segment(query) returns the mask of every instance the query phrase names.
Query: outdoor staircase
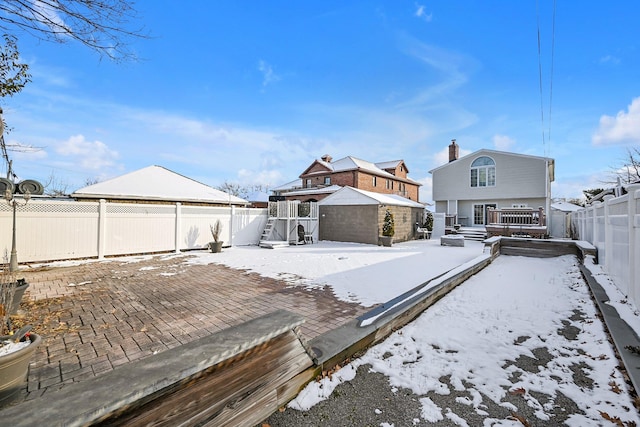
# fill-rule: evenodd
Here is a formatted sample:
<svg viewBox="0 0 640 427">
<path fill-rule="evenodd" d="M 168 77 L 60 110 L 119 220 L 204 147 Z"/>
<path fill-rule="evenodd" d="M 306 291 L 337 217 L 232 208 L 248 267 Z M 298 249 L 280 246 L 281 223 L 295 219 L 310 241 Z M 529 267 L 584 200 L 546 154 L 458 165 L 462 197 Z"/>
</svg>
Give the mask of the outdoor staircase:
<svg viewBox="0 0 640 427">
<path fill-rule="evenodd" d="M 260 238 L 260 242 L 267 241 L 269 240 L 273 232 L 274 227 L 275 223 L 275 218 L 268 218 L 267 222 Z"/>
<path fill-rule="evenodd" d="M 463 227 L 458 230 L 457 234 L 464 236 L 465 240 L 483 241 L 487 238 L 487 234 L 485 229 L 483 228 L 467 227 Z"/>
<path fill-rule="evenodd" d="M 285 247 L 289 246 L 289 243 L 285 241 L 281 241 L 271 240 L 272 235 L 275 227 L 276 219 L 274 218 L 268 218 L 267 222 L 260 238 L 259 245 L 260 247 L 272 249 L 280 247 Z"/>
</svg>

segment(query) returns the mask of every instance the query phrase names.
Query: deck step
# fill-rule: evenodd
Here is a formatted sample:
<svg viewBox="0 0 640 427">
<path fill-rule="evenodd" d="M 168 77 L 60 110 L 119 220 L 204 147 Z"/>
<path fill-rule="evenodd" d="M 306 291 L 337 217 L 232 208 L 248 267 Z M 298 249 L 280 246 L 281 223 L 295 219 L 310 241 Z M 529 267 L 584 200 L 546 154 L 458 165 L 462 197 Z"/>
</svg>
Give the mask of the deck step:
<svg viewBox="0 0 640 427">
<path fill-rule="evenodd" d="M 289 242 L 285 241 L 272 241 L 264 240 L 259 243 L 259 246 L 263 248 L 274 249 L 290 246 Z"/>
<path fill-rule="evenodd" d="M 483 241 L 487 238 L 487 234 L 484 228 L 460 228 L 457 232 L 457 234 L 464 236 L 465 240 Z"/>
</svg>

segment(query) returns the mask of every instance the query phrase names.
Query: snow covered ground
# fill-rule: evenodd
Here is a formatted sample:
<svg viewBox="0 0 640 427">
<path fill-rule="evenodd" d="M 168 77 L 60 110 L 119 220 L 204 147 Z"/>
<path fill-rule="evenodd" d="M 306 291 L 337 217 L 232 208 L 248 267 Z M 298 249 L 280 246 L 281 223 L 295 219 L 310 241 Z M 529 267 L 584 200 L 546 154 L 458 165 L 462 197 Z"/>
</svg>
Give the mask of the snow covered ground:
<svg viewBox="0 0 640 427">
<path fill-rule="evenodd" d="M 546 259 L 504 256 L 446 296 L 417 319 L 331 376 L 310 384 L 289 404 L 289 408 L 305 411 L 330 396 L 336 387 L 353 379 L 360 366 L 384 374 L 393 393 L 406 388 L 419 398 L 421 410 L 413 419 L 414 424 L 443 421 L 456 425 L 504 425 L 523 425 L 523 419 L 538 425 L 600 426 L 618 420 L 628 426 L 640 423 L 613 352 L 574 257 L 568 256 Z M 220 254 L 201 254 L 189 262 L 202 263 L 215 262 L 285 280 L 296 286 L 330 286 L 338 298 L 367 305 L 385 302 L 437 275 L 481 255 L 483 245 L 467 241 L 465 248 L 441 247 L 438 240 L 398 243 L 390 248 L 344 243 L 322 242 L 316 245 L 269 250 L 250 247 L 229 249 Z M 638 325 L 638 314 L 596 265 L 589 265 L 613 302 L 631 325 Z M 375 416 L 381 426 L 405 425 L 403 421 L 385 417 L 384 411 L 375 409 Z M 520 399 L 530 413 L 515 405 L 514 400 Z"/>
<path fill-rule="evenodd" d="M 432 306 L 417 319 L 334 374 L 307 386 L 284 412 L 311 412 L 337 388 L 352 382 L 357 372 L 374 372 L 386 375 L 391 395 L 409 389 L 420 410 L 407 420 L 387 415 L 382 401 L 369 411 L 378 426 L 420 425 L 428 422 L 444 425 L 475 426 L 568 425 L 573 426 L 640 425 L 640 419 L 633 405 L 613 352 L 574 257 L 568 256 L 545 259 L 503 256 Z M 233 247 L 216 254 L 194 252 L 184 261 L 189 264 L 217 263 L 287 281 L 293 286 L 329 286 L 338 298 L 368 306 L 386 302 L 425 281 L 482 255 L 483 244 L 467 241 L 464 248 L 439 246 L 439 239 L 406 242 L 389 248 L 358 244 L 330 242 L 271 250 L 254 247 Z M 621 315 L 636 331 L 640 331 L 640 316 L 597 265 L 587 264 Z M 382 392 L 378 389 L 365 391 L 374 402 Z M 281 425 L 312 425 L 307 421 L 297 424 L 285 419 Z M 129 257 L 130 263 L 140 258 Z"/>
</svg>

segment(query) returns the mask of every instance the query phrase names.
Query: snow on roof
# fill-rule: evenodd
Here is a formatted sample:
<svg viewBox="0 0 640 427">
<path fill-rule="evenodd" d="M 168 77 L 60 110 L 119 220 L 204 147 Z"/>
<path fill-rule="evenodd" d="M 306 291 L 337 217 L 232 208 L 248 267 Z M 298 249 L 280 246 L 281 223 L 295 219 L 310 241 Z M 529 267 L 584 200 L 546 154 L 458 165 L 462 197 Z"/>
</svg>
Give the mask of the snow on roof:
<svg viewBox="0 0 640 427">
<path fill-rule="evenodd" d="M 286 196 L 301 195 L 323 194 L 336 192 L 343 187 L 336 185 L 330 185 L 332 186 L 323 187 L 303 188 L 291 191 L 285 192 Z"/>
<path fill-rule="evenodd" d="M 379 167 L 375 164 L 367 161 L 355 158 L 351 156 L 347 156 L 332 163 L 333 169 L 335 172 L 357 169 L 366 170 L 380 175 L 387 176 L 394 178 L 398 178 L 393 175 L 385 171 Z"/>
<path fill-rule="evenodd" d="M 270 188 L 271 191 L 279 191 L 288 190 L 294 188 L 302 188 L 302 179 L 296 179 L 296 180 L 283 184 L 277 187 Z"/>
<path fill-rule="evenodd" d="M 582 206 L 576 205 L 575 204 L 564 201 L 559 201 L 551 204 L 551 208 L 554 209 L 565 212 L 572 212 L 577 211 L 584 208 Z"/>
<path fill-rule="evenodd" d="M 319 205 L 365 205 L 378 204 L 398 206 L 404 206 L 424 208 L 424 204 L 417 202 L 411 200 L 398 195 L 384 194 L 362 190 L 351 187 L 345 186 L 331 195 L 318 202 Z"/>
<path fill-rule="evenodd" d="M 391 161 L 381 162 L 375 163 L 375 166 L 379 168 L 384 170 L 385 169 L 395 168 L 403 161 L 401 160 L 393 160 L 395 161 Z"/>
<path fill-rule="evenodd" d="M 233 204 L 248 204 L 248 201 L 219 190 L 169 170 L 163 167 L 154 165 L 128 173 L 112 179 L 82 188 L 74 192 L 71 196 L 78 198 L 101 198 L 131 200 L 182 201 Z"/>
</svg>

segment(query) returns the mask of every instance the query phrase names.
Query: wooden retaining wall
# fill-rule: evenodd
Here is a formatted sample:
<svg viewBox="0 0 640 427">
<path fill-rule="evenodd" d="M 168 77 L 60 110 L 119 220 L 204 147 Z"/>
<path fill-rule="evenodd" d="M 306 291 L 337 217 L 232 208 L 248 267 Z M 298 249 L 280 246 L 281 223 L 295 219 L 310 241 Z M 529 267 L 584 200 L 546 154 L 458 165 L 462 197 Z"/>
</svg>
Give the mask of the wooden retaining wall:
<svg viewBox="0 0 640 427">
<path fill-rule="evenodd" d="M 0 411 L 0 419 L 10 420 L 13 427 L 42 426 L 194 426 L 222 426 L 255 425 L 293 398 L 301 387 L 314 377 L 313 362 L 296 331 L 303 320 L 300 316 L 281 310 L 198 340 L 119 367 L 93 379 L 68 385 L 55 392 L 42 396 L 36 404 L 28 401 Z"/>
</svg>

